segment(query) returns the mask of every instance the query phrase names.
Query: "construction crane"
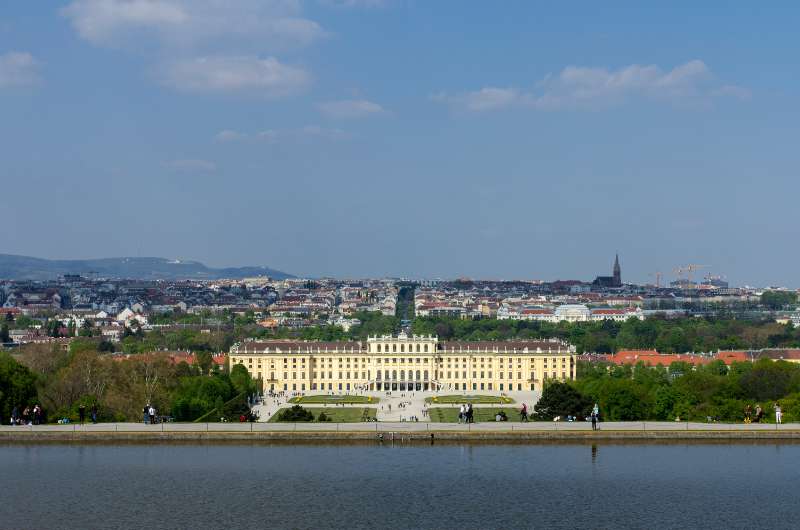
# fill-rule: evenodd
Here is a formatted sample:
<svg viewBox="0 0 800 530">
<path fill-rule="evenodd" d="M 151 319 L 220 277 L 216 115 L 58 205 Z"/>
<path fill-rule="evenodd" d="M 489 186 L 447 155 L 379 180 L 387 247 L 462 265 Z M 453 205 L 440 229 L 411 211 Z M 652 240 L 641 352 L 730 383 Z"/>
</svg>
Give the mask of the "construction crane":
<svg viewBox="0 0 800 530">
<path fill-rule="evenodd" d="M 708 267 L 705 265 L 689 264 L 687 265 L 678 267 L 672 270 L 676 274 L 677 274 L 679 282 L 683 279 L 683 274 L 686 273 L 686 286 L 693 286 L 692 278 L 692 274 L 696 271 L 703 268 Z"/>
<path fill-rule="evenodd" d="M 656 288 L 660 288 L 661 286 L 661 280 L 662 276 L 663 276 L 661 272 L 653 272 L 655 273 L 651 273 L 647 276 L 651 277 L 655 277 L 655 284 Z"/>
<path fill-rule="evenodd" d="M 691 285 L 692 282 L 692 273 L 700 269 L 708 267 L 706 265 L 702 265 L 690 264 L 686 266 L 687 276 L 688 280 Z"/>
</svg>

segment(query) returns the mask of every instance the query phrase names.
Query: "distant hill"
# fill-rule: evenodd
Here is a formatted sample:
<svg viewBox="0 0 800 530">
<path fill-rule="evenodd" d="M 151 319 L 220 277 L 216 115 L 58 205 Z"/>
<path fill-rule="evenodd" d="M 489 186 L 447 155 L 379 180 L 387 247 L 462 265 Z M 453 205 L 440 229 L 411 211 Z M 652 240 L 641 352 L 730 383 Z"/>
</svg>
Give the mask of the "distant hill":
<svg viewBox="0 0 800 530">
<path fill-rule="evenodd" d="M 0 254 L 0 279 L 25 280 L 43 280 L 54 279 L 65 274 L 83 274 L 96 273 L 98 277 L 154 280 L 159 279 L 171 280 L 188 279 L 208 280 L 226 278 L 234 279 L 259 276 L 266 276 L 276 279 L 292 278 L 290 274 L 265 267 L 249 267 L 211 268 L 198 262 L 149 257 L 139 258 L 110 258 L 79 260 L 52 260 L 16 255 Z"/>
</svg>

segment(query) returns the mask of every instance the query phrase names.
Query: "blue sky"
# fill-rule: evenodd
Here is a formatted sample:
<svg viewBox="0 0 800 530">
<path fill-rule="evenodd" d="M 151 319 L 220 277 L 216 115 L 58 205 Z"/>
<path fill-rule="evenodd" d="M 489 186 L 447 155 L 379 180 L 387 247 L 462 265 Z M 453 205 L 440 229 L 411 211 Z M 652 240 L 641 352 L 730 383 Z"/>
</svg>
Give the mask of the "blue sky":
<svg viewBox="0 0 800 530">
<path fill-rule="evenodd" d="M 155 256 L 201 260 L 211 265 L 266 265 L 302 275 L 449 277 L 524 279 L 590 278 L 609 272 L 615 251 L 620 251 L 624 280 L 646 282 L 650 274 L 694 262 L 739 284 L 797 286 L 799 177 L 797 29 L 800 6 L 775 1 L 768 10 L 749 2 L 729 2 L 725 8 L 699 8 L 689 1 L 653 9 L 638 2 L 549 4 L 529 1 L 481 2 L 398 0 L 76 0 L 57 2 L 5 2 L 0 10 L 0 187 L 4 226 L 0 233 L 0 252 L 56 258 Z"/>
</svg>

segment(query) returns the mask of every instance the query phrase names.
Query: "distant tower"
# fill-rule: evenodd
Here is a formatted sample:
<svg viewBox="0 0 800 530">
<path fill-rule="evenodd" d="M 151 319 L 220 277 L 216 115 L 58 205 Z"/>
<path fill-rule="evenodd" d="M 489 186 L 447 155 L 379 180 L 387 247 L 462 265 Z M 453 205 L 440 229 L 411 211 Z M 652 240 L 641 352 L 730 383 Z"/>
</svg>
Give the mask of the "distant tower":
<svg viewBox="0 0 800 530">
<path fill-rule="evenodd" d="M 621 274 L 621 268 L 619 263 L 618 252 L 615 256 L 615 261 L 613 267 L 613 287 L 622 287 Z"/>
</svg>

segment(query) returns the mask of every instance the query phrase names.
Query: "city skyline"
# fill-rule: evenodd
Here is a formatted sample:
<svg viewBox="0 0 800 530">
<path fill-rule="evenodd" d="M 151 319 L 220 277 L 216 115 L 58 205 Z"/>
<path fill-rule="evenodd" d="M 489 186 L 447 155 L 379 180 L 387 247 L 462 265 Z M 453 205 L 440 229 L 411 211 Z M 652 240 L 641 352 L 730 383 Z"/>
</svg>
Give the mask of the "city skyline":
<svg viewBox="0 0 800 530">
<path fill-rule="evenodd" d="M 59 259 L 156 256 L 196 260 L 215 267 L 262 265 L 301 276 L 543 279 L 584 279 L 609 274 L 614 251 L 620 252 L 624 282 L 653 283 L 656 271 L 672 280 L 672 269 L 696 262 L 736 284 L 797 286 L 794 267 L 800 252 L 793 244 L 797 156 L 793 144 L 798 112 L 794 30 L 800 9 L 785 2 L 761 10 L 740 1 L 721 9 L 682 3 L 660 10 L 636 5 L 559 7 L 510 2 L 501 8 L 448 2 L 430 4 L 408 0 L 244 1 L 220 4 L 204 0 L 69 0 L 50 4 L 10 3 L 0 17 L 0 143 L 3 147 L 4 230 L 0 234 L 0 252 Z"/>
</svg>

